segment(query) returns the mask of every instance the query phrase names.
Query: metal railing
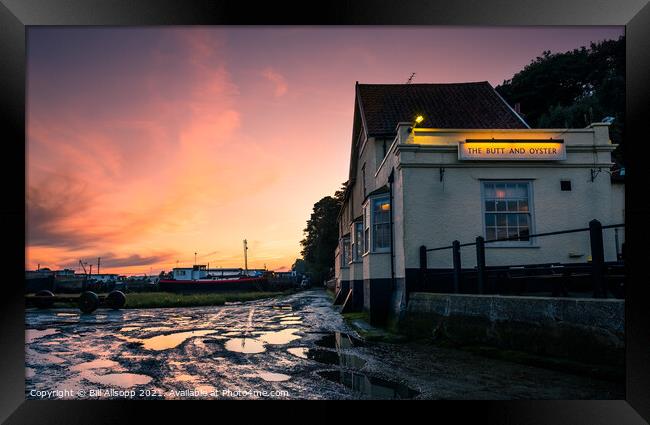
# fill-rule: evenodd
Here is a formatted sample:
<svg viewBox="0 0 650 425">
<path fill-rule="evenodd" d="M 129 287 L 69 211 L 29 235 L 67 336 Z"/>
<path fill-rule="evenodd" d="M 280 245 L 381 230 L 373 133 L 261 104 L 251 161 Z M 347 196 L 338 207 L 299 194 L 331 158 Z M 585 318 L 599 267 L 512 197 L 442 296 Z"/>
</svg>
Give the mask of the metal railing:
<svg viewBox="0 0 650 425">
<path fill-rule="evenodd" d="M 475 242 L 461 243 L 457 240 L 453 241 L 451 245 L 433 248 L 420 247 L 420 270 L 424 279 L 427 269 L 427 253 L 435 251 L 452 250 L 452 259 L 453 293 L 459 293 L 464 271 L 462 270 L 460 248 L 471 246 L 476 246 L 476 265 L 475 269 L 477 284 L 477 292 L 481 294 L 485 293 L 485 289 L 488 278 L 488 267 L 485 260 L 485 245 L 490 243 L 512 241 L 523 241 L 535 238 L 585 232 L 589 232 L 591 252 L 591 261 L 588 267 L 593 286 L 593 297 L 598 298 L 607 297 L 606 274 L 608 270 L 604 257 L 603 229 L 619 229 L 625 224 L 613 224 L 604 226 L 597 220 L 589 221 L 589 227 L 525 235 L 520 235 L 504 238 L 486 240 L 481 236 L 477 236 Z M 565 267 L 558 263 L 544 265 L 530 264 L 500 267 L 500 269 L 511 269 L 531 267 L 544 270 L 544 266 L 551 272 L 553 267 Z M 618 262 L 618 231 L 616 230 L 617 256 Z M 586 267 L 582 267 L 583 272 Z"/>
</svg>

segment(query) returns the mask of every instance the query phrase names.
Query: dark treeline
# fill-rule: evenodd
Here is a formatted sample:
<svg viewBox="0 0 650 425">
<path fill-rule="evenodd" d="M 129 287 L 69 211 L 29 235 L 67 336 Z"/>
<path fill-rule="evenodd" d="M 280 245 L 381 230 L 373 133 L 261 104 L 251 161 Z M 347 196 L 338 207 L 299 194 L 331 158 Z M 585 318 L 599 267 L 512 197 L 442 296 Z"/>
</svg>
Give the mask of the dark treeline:
<svg viewBox="0 0 650 425">
<path fill-rule="evenodd" d="M 511 78 L 495 88 L 511 105 L 519 104 L 522 115 L 531 127 L 546 128 L 582 128 L 593 122 L 599 122 L 608 117 L 613 117 L 614 121 L 610 128 L 611 142 L 623 145 L 625 102 L 625 37 L 615 40 L 607 40 L 562 53 L 544 52 Z M 617 150 L 613 155 L 618 162 L 624 163 L 622 148 Z"/>
</svg>

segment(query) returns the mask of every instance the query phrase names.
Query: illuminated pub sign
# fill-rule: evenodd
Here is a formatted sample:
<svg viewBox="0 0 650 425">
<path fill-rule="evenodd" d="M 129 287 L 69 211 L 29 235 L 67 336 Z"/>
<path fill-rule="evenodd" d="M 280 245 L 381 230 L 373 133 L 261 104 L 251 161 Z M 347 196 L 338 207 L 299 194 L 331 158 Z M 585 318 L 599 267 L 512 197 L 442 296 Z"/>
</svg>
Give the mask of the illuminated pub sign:
<svg viewBox="0 0 650 425">
<path fill-rule="evenodd" d="M 552 160 L 554 161 L 566 159 L 566 151 L 564 141 L 560 139 L 538 139 L 534 140 L 528 139 L 524 140 L 504 139 L 467 139 L 458 143 L 458 160 Z"/>
</svg>

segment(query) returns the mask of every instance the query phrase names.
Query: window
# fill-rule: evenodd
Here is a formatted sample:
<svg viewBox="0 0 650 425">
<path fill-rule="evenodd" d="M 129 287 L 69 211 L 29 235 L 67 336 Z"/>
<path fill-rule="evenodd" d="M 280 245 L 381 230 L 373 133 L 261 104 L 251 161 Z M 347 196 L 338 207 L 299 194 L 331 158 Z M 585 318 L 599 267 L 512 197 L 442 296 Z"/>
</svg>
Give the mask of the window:
<svg viewBox="0 0 650 425">
<path fill-rule="evenodd" d="M 390 201 L 388 196 L 382 196 L 384 197 L 370 198 L 363 209 L 363 248 L 365 253 L 369 252 L 372 245 L 372 252 L 385 252 L 389 251 L 391 246 Z"/>
<path fill-rule="evenodd" d="M 390 202 L 388 197 L 381 197 L 372 200 L 372 228 L 373 250 L 376 251 L 384 251 L 390 249 L 391 236 L 390 231 Z"/>
<path fill-rule="evenodd" d="M 360 221 L 353 223 L 352 234 L 352 261 L 360 261 L 361 257 L 364 252 L 364 245 L 363 226 L 363 222 Z"/>
<path fill-rule="evenodd" d="M 530 189 L 530 182 L 520 181 L 507 181 L 503 182 L 485 181 L 483 185 L 483 194 L 485 233 L 485 240 L 490 240 L 508 238 L 518 238 L 511 241 L 505 241 L 504 244 L 521 244 L 521 241 L 530 241 L 532 222 L 531 218 Z"/>
<path fill-rule="evenodd" d="M 369 252 L 370 244 L 369 245 L 370 222 L 369 207 L 367 203 L 363 208 L 363 252 L 365 253 Z"/>
<path fill-rule="evenodd" d="M 341 267 L 347 267 L 349 262 L 350 262 L 350 237 L 346 237 L 341 239 L 341 248 L 340 253 L 341 263 Z"/>
</svg>

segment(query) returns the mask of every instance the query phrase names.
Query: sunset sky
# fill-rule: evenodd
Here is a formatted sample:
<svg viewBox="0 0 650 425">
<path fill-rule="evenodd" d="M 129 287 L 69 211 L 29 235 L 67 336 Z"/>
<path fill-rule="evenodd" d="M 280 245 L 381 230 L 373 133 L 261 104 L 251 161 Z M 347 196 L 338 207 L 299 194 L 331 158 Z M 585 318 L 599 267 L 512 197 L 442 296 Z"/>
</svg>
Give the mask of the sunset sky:
<svg viewBox="0 0 650 425">
<path fill-rule="evenodd" d="M 65 28 L 28 28 L 27 121 L 27 269 L 76 267 L 80 258 L 94 264 L 102 256 L 102 271 L 128 274 L 156 272 L 193 264 L 196 251 L 199 263 L 227 267 L 243 267 L 242 239 L 249 241 L 249 267 L 287 270 L 300 254 L 300 239 L 314 202 L 333 193 L 347 178 L 353 117 L 354 83 L 404 83 L 413 71 L 416 83 L 488 81 L 494 86 L 509 78 L 545 50 L 564 51 L 623 34 L 623 27 L 508 28 L 446 27 L 237 27 Z"/>
</svg>

